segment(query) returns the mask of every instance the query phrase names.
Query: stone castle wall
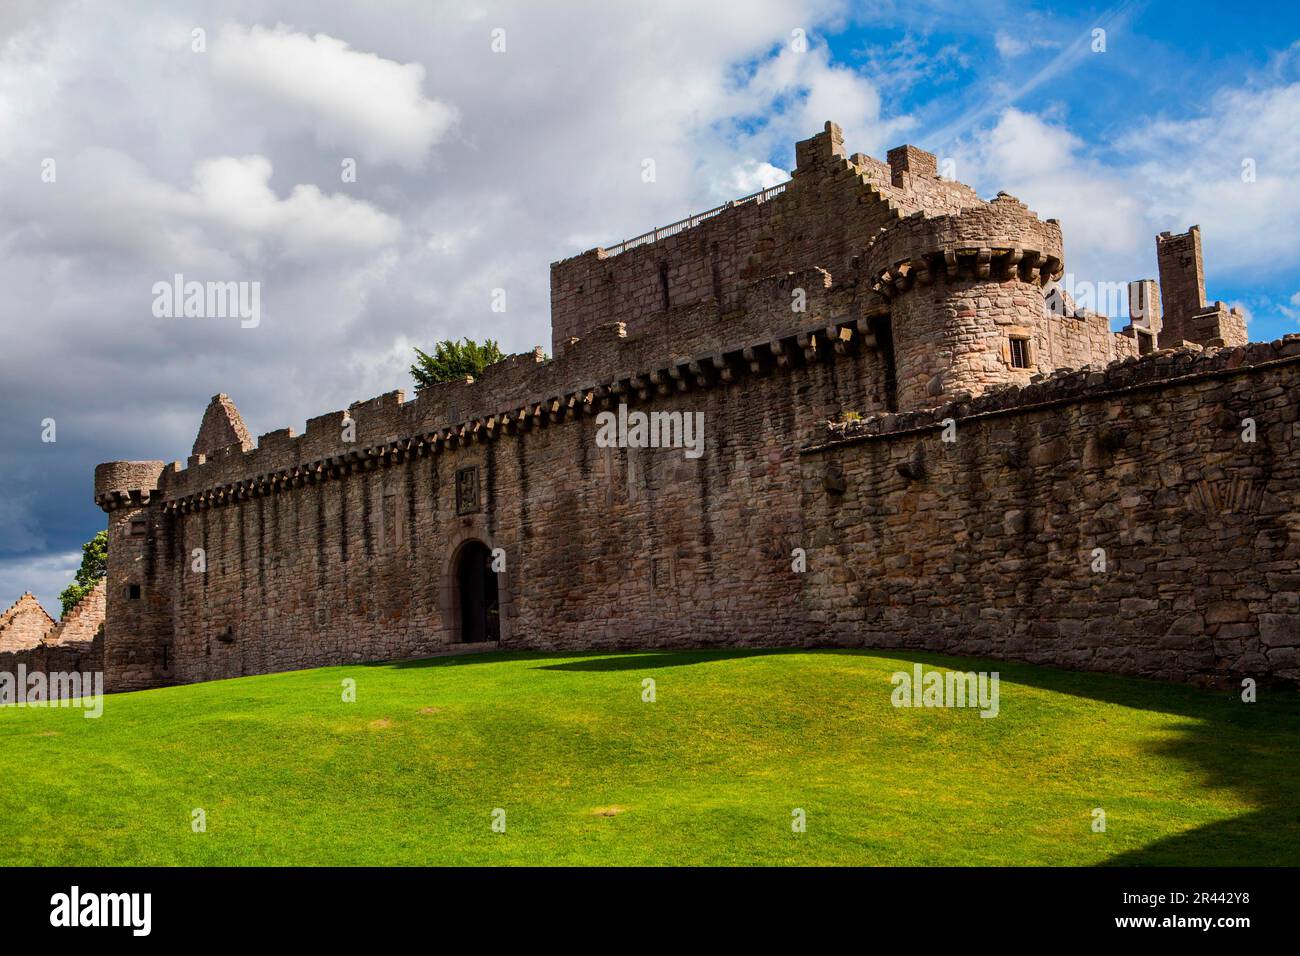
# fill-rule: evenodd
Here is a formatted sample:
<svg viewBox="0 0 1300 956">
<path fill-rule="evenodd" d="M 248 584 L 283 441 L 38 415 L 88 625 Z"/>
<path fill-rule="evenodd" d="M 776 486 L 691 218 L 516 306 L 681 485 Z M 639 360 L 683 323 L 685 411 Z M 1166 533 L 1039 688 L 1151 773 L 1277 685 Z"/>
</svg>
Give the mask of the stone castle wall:
<svg viewBox="0 0 1300 956">
<path fill-rule="evenodd" d="M 193 681 L 345 661 L 423 656 L 447 650 L 459 639 L 452 571 L 460 544 L 473 539 L 504 550 L 502 647 L 532 648 L 816 644 L 906 646 L 1194 681 L 1239 674 L 1297 679 L 1300 636 L 1300 542 L 1296 388 L 1300 338 L 1230 350 L 1166 352 L 993 393 L 931 412 L 888 414 L 877 400 L 878 374 L 871 349 L 778 364 L 776 354 L 730 381 L 654 397 L 636 407 L 705 413 L 706 454 L 692 461 L 678 449 L 599 448 L 596 416 L 581 411 L 477 440 L 378 456 L 373 463 L 245 497 L 234 494 L 195 511 L 165 510 L 151 566 L 170 570 L 144 582 L 175 607 L 168 680 Z M 482 503 L 474 514 L 457 515 L 453 475 L 471 465 L 481 469 Z M 823 421 L 847 409 L 875 416 L 825 432 Z M 955 419 L 958 441 L 940 442 L 938 421 Z M 195 572 L 186 560 L 196 546 L 206 553 L 207 571 Z M 793 549 L 807 549 L 808 573 L 791 570 Z M 1255 419 L 1256 442 L 1241 441 L 1241 419 Z M 1106 549 L 1107 572 L 1093 571 L 1094 548 Z"/>
<path fill-rule="evenodd" d="M 106 582 L 102 579 L 41 639 L 49 645 L 80 643 L 87 643 L 93 640 L 102 628 L 105 620 L 106 596 Z"/>
<path fill-rule="evenodd" d="M 810 625 L 836 643 L 931 650 L 1183 680 L 1211 680 L 1228 676 L 1300 678 L 1300 520 L 1300 335 L 1283 341 L 1208 352 L 1159 353 L 1099 371 L 1081 372 L 930 412 L 896 416 L 835 429 L 829 442 L 805 455 L 803 503 L 813 540 L 806 605 Z M 942 420 L 954 420 L 956 441 L 942 442 Z M 1254 419 L 1255 442 L 1243 441 L 1244 420 Z M 1104 549 L 1105 571 L 1095 569 L 1098 548 Z"/>
<path fill-rule="evenodd" d="M 1193 347 L 1143 356 L 1136 328 L 1114 335 L 1105 316 L 1048 306 L 1044 294 L 1064 269 L 1061 230 L 1006 194 L 984 203 L 967 187 L 938 177 L 935 157 L 911 146 L 890 151 L 888 163 L 846 152 L 836 126 L 796 145 L 797 169 L 784 191 L 725 210 L 670 237 L 611 256 L 598 249 L 552 266 L 554 359 L 535 352 L 507 357 L 479 377 L 429 387 L 409 402 L 392 392 L 251 440 L 228 396 L 212 399 L 188 462 L 110 462 L 96 469 L 96 499 L 110 515 L 104 658 L 109 689 L 121 690 L 350 661 L 419 657 L 463 646 L 456 566 L 469 541 L 503 549 L 499 646 L 539 648 L 897 643 L 1191 679 L 1231 673 L 1295 677 L 1282 632 L 1293 626 L 1295 527 L 1291 378 L 1297 341 L 1221 350 L 1241 315 L 1199 304 L 1179 330 Z M 629 409 L 705 416 L 705 453 L 597 445 L 598 412 Z M 1242 410 L 1258 406 L 1263 442 L 1240 449 L 1205 425 Z M 1114 562 L 1104 582 L 1068 563 L 1091 535 Z M 934 406 L 959 419 L 961 442 L 930 448 Z M 1241 567 L 1246 539 L 1268 559 L 1248 571 Z M 807 574 L 791 569 L 796 548 L 808 554 Z M 827 442 L 826 421 L 848 420 Z M 1040 380 L 1060 367 L 1084 370 Z"/>
<path fill-rule="evenodd" d="M 164 502 L 187 501 L 187 506 L 158 509 L 156 530 L 138 546 L 151 551 L 137 559 L 142 608 L 155 603 L 173 608 L 174 620 L 157 631 L 172 643 L 155 651 L 135 645 L 135 658 L 169 663 L 156 682 L 205 680 L 352 660 L 390 659 L 435 654 L 459 639 L 453 569 L 460 544 L 475 539 L 506 551 L 502 646 L 532 647 L 666 645 L 715 640 L 760 640 L 778 630 L 789 631 L 797 580 L 771 589 L 765 572 L 786 567 L 798 525 L 799 445 L 816 434 L 822 422 L 846 409 L 866 413 L 885 410 L 878 355 L 870 349 L 812 363 L 792 341 L 793 363 L 783 367 L 768 345 L 756 373 L 737 367 L 732 386 L 673 390 L 632 407 L 705 414 L 705 455 L 692 461 L 679 449 L 617 449 L 596 447 L 596 416 L 578 409 L 476 439 L 437 442 L 338 464 L 249 494 L 234 492 L 195 507 L 188 499 L 190 470 L 163 471 L 159 493 Z M 460 468 L 478 467 L 483 501 L 473 514 L 456 514 L 454 476 Z M 353 408 L 359 434 L 373 435 L 377 419 L 399 414 L 403 404 Z M 116 673 L 112 686 L 139 686 L 135 673 Z M 203 551 L 207 570 L 195 571 L 193 550 Z"/>
<path fill-rule="evenodd" d="M 59 644 L 41 643 L 21 650 L 0 651 L 0 673 L 17 674 L 21 665 L 28 674 L 39 672 L 50 674 L 57 672 L 66 673 L 87 673 L 104 672 L 104 636 L 101 631 L 91 641 L 72 641 Z"/>
</svg>

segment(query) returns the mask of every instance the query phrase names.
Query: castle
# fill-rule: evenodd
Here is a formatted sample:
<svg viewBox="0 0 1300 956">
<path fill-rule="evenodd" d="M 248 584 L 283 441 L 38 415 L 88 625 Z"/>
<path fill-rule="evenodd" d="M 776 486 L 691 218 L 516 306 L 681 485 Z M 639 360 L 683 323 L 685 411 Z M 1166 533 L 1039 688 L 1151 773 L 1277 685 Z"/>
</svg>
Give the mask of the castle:
<svg viewBox="0 0 1300 956">
<path fill-rule="evenodd" d="M 1243 315 L 1206 298 L 1199 230 L 1157 238 L 1159 278 L 1130 285 L 1131 322 L 1122 332 L 1057 289 L 1065 261 L 1061 228 L 1003 192 L 990 202 L 938 174 L 935 156 L 908 145 L 888 151 L 887 162 L 845 151 L 840 128 L 832 124 L 798 146 L 789 183 L 551 266 L 552 359 L 538 351 L 507 357 L 480 376 L 427 388 L 408 401 L 395 391 L 252 440 L 231 400 L 219 394 L 206 411 L 188 462 L 108 462 L 95 469 L 94 498 L 108 514 L 110 538 L 102 656 L 110 691 L 356 661 L 400 659 L 489 648 L 582 649 L 739 645 L 915 648 L 1198 682 L 1300 678 L 1300 407 L 1296 404 L 1300 336 L 1247 345 Z M 703 413 L 702 453 L 600 440 L 602 412 L 657 411 L 667 427 Z"/>
</svg>

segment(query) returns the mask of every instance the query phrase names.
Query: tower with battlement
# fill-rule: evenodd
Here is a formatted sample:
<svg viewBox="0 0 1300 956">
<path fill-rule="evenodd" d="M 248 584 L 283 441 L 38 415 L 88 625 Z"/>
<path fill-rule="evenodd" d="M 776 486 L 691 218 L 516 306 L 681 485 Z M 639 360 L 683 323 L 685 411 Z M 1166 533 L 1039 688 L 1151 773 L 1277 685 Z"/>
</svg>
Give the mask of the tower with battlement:
<svg viewBox="0 0 1300 956">
<path fill-rule="evenodd" d="M 1244 317 L 1238 309 L 1228 307 L 1221 301 L 1207 303 L 1200 227 L 1194 224 L 1186 233 L 1174 234 L 1163 232 L 1157 238 L 1157 257 L 1164 313 L 1160 344 L 1164 347 L 1178 347 L 1185 342 L 1201 345 L 1240 345 L 1247 341 Z"/>
<path fill-rule="evenodd" d="M 1160 285 L 1141 279 L 1130 290 L 1131 325 L 1117 334 L 1106 316 L 1077 308 L 1057 285 L 1067 258 L 1061 225 L 1002 192 L 990 201 L 942 175 L 935 156 L 911 145 L 890 150 L 885 161 L 846 151 L 840 128 L 832 124 L 797 145 L 789 182 L 551 265 L 552 352 L 512 355 L 473 378 L 368 399 L 252 440 L 228 395 L 212 398 L 187 462 L 110 462 L 95 470 L 95 499 L 110 515 L 105 665 L 114 690 L 322 665 L 499 648 L 555 649 L 735 645 L 912 646 L 1188 680 L 1235 674 L 1300 677 L 1300 605 L 1283 566 L 1299 557 L 1300 468 L 1292 404 L 1300 339 L 1246 345 L 1240 313 L 1205 303 L 1199 232 L 1159 238 Z M 655 423 L 655 443 L 638 442 L 624 426 L 635 414 Z M 1233 430 L 1249 415 L 1261 441 L 1243 445 Z M 1100 547 L 1109 557 L 1109 576 L 1099 578 L 1086 558 Z M 696 453 L 685 454 L 683 427 L 699 422 Z M 1241 557 L 1250 548 L 1268 551 L 1263 563 Z"/>
<path fill-rule="evenodd" d="M 621 243 L 611 251 L 599 248 L 552 265 L 552 344 L 558 356 L 572 341 L 611 321 L 622 321 L 631 333 L 648 332 L 679 340 L 702 328 L 759 334 L 798 324 L 795 290 L 803 290 L 808 306 L 833 321 L 837 309 L 881 342 L 881 372 L 891 379 L 896 408 L 921 408 L 962 393 L 977 394 L 991 385 L 1026 384 L 1034 374 L 1133 354 L 1131 341 L 1112 335 L 1106 317 L 1093 314 L 1053 314 L 1044 308 L 1044 287 L 1064 271 L 1062 230 L 1005 193 L 986 203 L 969 186 L 940 177 L 935 156 L 910 145 L 890 150 L 887 164 L 859 153 L 847 157 L 840 128 L 829 122 L 823 132 L 796 145 L 797 164 L 790 182 Z M 769 321 L 766 330 L 753 321 L 757 312 Z"/>
</svg>

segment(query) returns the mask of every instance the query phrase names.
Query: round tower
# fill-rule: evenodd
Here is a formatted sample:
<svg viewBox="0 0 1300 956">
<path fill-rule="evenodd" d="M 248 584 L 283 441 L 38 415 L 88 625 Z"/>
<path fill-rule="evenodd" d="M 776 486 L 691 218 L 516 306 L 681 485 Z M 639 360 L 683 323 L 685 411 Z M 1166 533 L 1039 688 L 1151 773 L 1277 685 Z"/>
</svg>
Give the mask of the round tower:
<svg viewBox="0 0 1300 956">
<path fill-rule="evenodd" d="M 1034 373 L 1054 368 L 1055 317 L 1047 311 L 1042 287 L 1062 273 L 1063 259 L 1061 230 L 1055 220 L 1042 220 L 1015 198 L 1001 192 L 995 200 L 942 216 L 922 211 L 903 218 L 873 238 L 866 251 L 864 264 L 870 287 L 889 301 L 899 410 L 937 406 L 966 391 L 974 395 L 999 384 L 1026 384 Z"/>
<path fill-rule="evenodd" d="M 105 685 L 111 691 L 131 690 L 171 683 L 169 671 L 172 634 L 170 579 L 165 563 L 169 556 L 166 548 L 159 485 L 165 466 L 163 461 L 118 461 L 97 465 L 94 478 L 95 501 L 108 515 L 108 550 L 105 589 Z"/>
</svg>

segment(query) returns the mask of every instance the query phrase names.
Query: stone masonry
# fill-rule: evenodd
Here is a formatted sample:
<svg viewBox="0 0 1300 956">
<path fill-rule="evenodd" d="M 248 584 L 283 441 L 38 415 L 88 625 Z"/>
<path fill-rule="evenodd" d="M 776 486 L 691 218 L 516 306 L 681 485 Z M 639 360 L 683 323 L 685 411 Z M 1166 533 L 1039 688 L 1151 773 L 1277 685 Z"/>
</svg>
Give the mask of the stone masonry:
<svg viewBox="0 0 1300 956">
<path fill-rule="evenodd" d="M 103 630 L 106 602 L 105 585 L 102 581 L 59 621 L 55 622 L 31 593 L 24 594 L 15 605 L 0 616 L 0 672 L 17 673 L 20 664 L 30 672 L 103 671 Z"/>
<path fill-rule="evenodd" d="M 55 622 L 33 595 L 26 591 L 17 601 L 0 615 L 0 651 L 15 651 L 35 646 L 46 633 L 55 626 Z"/>
<path fill-rule="evenodd" d="M 487 647 L 555 649 L 749 645 L 918 647 L 1192 681 L 1300 677 L 1300 482 L 1296 385 L 1300 338 L 1247 346 L 1239 313 L 1205 303 L 1198 231 L 1158 240 L 1163 326 L 1153 280 L 1138 280 L 1131 325 L 1122 332 L 1053 293 L 1065 266 L 1062 230 L 1006 193 L 984 202 L 969 187 L 940 178 L 935 157 L 910 145 L 890 150 L 886 162 L 847 152 L 835 124 L 798 145 L 791 182 L 606 249 L 599 248 L 551 265 L 553 359 L 537 351 L 508 357 L 475 379 L 376 397 L 252 440 L 229 397 L 212 399 L 187 462 L 109 462 L 95 469 L 95 497 L 110 519 L 103 662 L 110 691 L 355 661 L 408 658 Z M 702 412 L 704 453 L 601 442 L 603 414 L 631 411 L 681 423 Z"/>
</svg>

